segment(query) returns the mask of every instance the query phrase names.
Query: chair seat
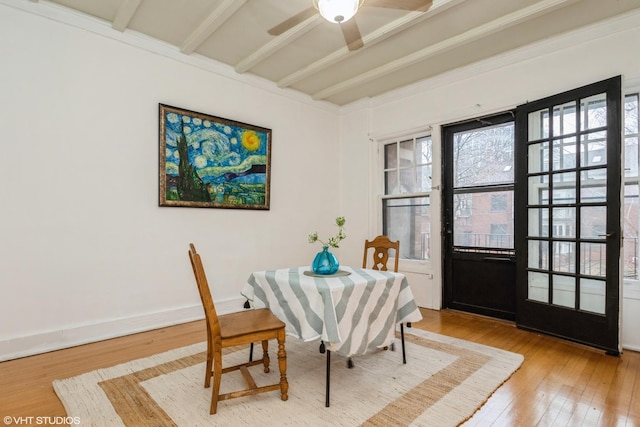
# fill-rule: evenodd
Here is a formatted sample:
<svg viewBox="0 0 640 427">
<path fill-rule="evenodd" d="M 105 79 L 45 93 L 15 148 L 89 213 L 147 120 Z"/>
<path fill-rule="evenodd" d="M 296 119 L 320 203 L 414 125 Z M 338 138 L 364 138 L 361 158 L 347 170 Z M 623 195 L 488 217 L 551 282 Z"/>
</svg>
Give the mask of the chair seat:
<svg viewBox="0 0 640 427">
<path fill-rule="evenodd" d="M 285 324 L 280 320 L 268 309 L 259 309 L 249 310 L 218 316 L 221 330 L 221 337 L 223 341 L 241 336 L 249 335 L 253 336 L 257 333 L 271 332 L 285 327 Z"/>
</svg>

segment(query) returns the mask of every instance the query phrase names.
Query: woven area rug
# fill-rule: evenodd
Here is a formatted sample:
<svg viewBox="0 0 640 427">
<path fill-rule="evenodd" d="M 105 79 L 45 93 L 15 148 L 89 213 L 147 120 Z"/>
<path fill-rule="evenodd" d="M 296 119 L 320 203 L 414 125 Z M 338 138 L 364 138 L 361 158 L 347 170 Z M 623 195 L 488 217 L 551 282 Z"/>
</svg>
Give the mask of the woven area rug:
<svg viewBox="0 0 640 427">
<path fill-rule="evenodd" d="M 80 425 L 101 426 L 181 426 L 336 426 L 456 426 L 471 417 L 498 387 L 516 371 L 524 360 L 522 355 L 412 328 L 405 333 L 407 364 L 402 364 L 402 353 L 397 339 L 397 351 L 380 351 L 353 358 L 354 367 L 348 370 L 345 358 L 332 354 L 331 377 L 331 407 L 325 407 L 325 378 L 326 354 L 319 354 L 319 342 L 304 343 L 291 337 L 287 339 L 287 373 L 289 384 L 289 399 L 283 402 L 278 391 L 219 402 L 217 415 L 209 415 L 210 389 L 203 388 L 204 374 L 205 343 L 201 343 L 112 367 L 94 371 L 67 379 L 54 381 L 53 385 L 69 416 L 80 420 Z M 250 368 L 258 385 L 278 381 L 277 360 L 272 349 L 271 373 L 264 374 L 260 366 Z M 222 375 L 222 392 L 237 390 L 244 385 L 238 372 Z M 247 359 L 249 351 L 246 347 L 223 355 L 223 366 Z"/>
</svg>

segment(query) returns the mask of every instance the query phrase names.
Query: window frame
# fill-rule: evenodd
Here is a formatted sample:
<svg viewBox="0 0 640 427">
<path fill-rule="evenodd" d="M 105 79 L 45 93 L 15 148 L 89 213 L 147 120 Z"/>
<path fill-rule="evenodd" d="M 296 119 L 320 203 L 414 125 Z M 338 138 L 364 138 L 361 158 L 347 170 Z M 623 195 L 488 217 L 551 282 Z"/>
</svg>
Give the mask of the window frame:
<svg viewBox="0 0 640 427">
<path fill-rule="evenodd" d="M 438 178 L 438 171 L 434 169 L 434 160 L 437 155 L 435 151 L 436 145 L 431 127 L 417 131 L 390 136 L 376 140 L 377 146 L 378 160 L 376 173 L 379 174 L 379 185 L 377 189 L 376 206 L 376 211 L 378 215 L 378 223 L 376 229 L 376 234 L 384 234 L 387 227 L 385 214 L 387 201 L 392 200 L 415 199 L 425 197 L 429 199 L 429 228 L 431 236 L 439 234 L 439 228 L 434 228 L 434 215 L 440 204 L 434 198 L 433 192 L 439 188 L 434 183 Z M 421 191 L 405 192 L 387 194 L 387 172 L 394 169 L 386 166 L 386 147 L 395 143 L 397 150 L 396 154 L 397 162 L 395 168 L 398 172 L 398 179 L 401 170 L 407 171 L 408 168 L 404 167 L 400 164 L 400 156 L 399 152 L 401 144 L 413 140 L 413 157 L 415 161 L 415 152 L 418 141 L 428 137 L 430 148 L 430 158 L 428 162 L 422 163 L 416 163 L 412 164 L 414 180 L 417 181 L 416 174 L 421 167 L 429 167 L 431 173 L 429 191 Z M 429 266 L 440 257 L 433 251 L 439 251 L 439 246 L 432 238 L 427 240 L 430 245 L 424 250 L 430 256 L 426 259 L 406 258 L 401 257 L 399 261 L 401 271 L 425 272 L 425 266 Z"/>
<path fill-rule="evenodd" d="M 622 125 L 623 131 L 622 163 L 623 167 L 622 182 L 622 209 L 625 209 L 625 199 L 629 196 L 640 200 L 640 158 L 636 162 L 636 176 L 627 177 L 624 172 L 629 164 L 626 158 L 626 142 L 628 138 L 635 137 L 638 143 L 636 150 L 640 153 L 640 86 L 629 90 L 625 90 L 623 96 L 623 114 L 625 114 L 624 120 Z M 623 211 L 622 218 L 623 247 L 621 249 L 621 273 L 623 285 L 623 297 L 625 291 L 632 291 L 640 293 L 640 268 L 638 264 L 640 260 L 636 259 L 635 269 L 637 277 L 627 277 L 625 274 L 625 256 L 626 246 L 630 245 L 633 238 L 627 235 L 625 228 L 626 219 Z M 635 96 L 636 100 L 638 127 L 635 133 L 626 134 L 626 110 L 625 106 L 627 97 Z M 640 253 L 640 232 L 635 237 L 634 246 L 635 244 L 635 253 Z M 627 186 L 635 187 L 636 190 L 634 195 L 628 196 L 625 191 Z M 635 225 L 636 229 L 640 230 L 640 215 L 637 216 Z"/>
</svg>

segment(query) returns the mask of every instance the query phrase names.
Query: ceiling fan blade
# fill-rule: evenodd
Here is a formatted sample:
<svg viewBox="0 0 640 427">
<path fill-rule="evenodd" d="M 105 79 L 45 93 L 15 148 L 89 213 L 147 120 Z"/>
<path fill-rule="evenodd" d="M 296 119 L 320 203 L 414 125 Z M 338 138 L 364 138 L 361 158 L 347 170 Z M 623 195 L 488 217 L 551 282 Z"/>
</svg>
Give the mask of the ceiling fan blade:
<svg viewBox="0 0 640 427">
<path fill-rule="evenodd" d="M 388 8 L 412 11 L 426 11 L 432 7 L 433 0 L 367 0 L 364 6 L 371 6 L 384 8 Z"/>
<path fill-rule="evenodd" d="M 359 28 L 356 21 L 355 17 L 348 21 L 340 24 L 341 29 L 346 43 L 349 51 L 354 51 L 359 49 L 364 46 Z"/>
<path fill-rule="evenodd" d="M 271 35 L 277 36 L 283 33 L 301 23 L 317 13 L 316 8 L 312 6 L 293 16 L 283 21 L 277 25 L 268 30 L 268 33 Z"/>
</svg>

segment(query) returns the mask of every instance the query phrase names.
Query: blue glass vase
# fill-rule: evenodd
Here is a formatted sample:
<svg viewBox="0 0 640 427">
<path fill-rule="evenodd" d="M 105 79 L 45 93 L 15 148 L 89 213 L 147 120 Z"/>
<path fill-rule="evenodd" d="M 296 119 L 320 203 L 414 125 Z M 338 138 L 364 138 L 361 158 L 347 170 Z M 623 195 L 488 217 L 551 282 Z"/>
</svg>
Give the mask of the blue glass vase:
<svg viewBox="0 0 640 427">
<path fill-rule="evenodd" d="M 324 246 L 322 251 L 318 253 L 313 260 L 312 269 L 315 274 L 326 275 L 333 274 L 338 271 L 339 267 L 339 263 L 336 257 L 329 251 L 327 246 Z"/>
</svg>

